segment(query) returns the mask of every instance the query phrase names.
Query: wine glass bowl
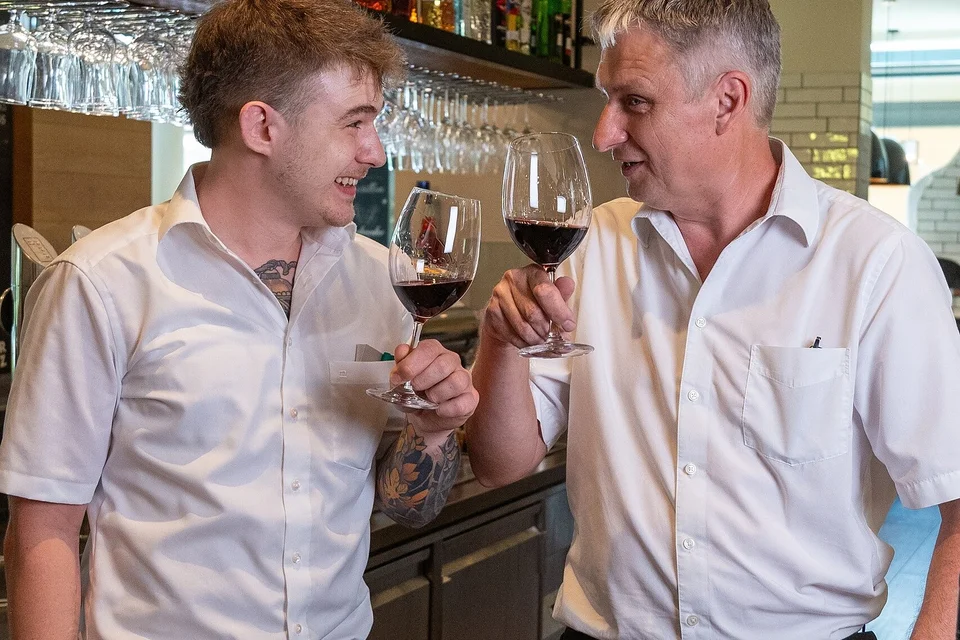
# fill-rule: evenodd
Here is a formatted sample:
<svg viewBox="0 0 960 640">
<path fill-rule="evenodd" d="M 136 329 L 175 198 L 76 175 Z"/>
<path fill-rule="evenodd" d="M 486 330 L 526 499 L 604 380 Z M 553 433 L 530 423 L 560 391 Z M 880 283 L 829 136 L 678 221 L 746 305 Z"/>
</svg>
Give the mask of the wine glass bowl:
<svg viewBox="0 0 960 640">
<path fill-rule="evenodd" d="M 480 201 L 419 188 L 412 189 L 402 209 L 394 230 L 390 246 L 389 271 L 394 290 L 403 305 L 414 317 L 414 329 L 410 344 L 411 348 L 417 347 L 424 322 L 448 309 L 460 299 L 473 281 L 477 267 L 480 243 Z M 368 389 L 367 394 L 412 409 L 436 409 L 439 405 L 416 393 L 409 381 L 390 389 Z"/>
<path fill-rule="evenodd" d="M 552 132 L 523 135 L 511 141 L 508 148 L 503 180 L 502 203 L 505 224 L 516 245 L 533 261 L 545 269 L 553 282 L 556 268 L 573 253 L 586 236 L 592 213 L 592 199 L 588 177 L 579 142 L 573 135 Z M 582 355 L 592 352 L 593 346 L 566 341 L 552 322 L 545 343 L 522 348 L 519 354 L 524 357 L 558 358 Z"/>
</svg>

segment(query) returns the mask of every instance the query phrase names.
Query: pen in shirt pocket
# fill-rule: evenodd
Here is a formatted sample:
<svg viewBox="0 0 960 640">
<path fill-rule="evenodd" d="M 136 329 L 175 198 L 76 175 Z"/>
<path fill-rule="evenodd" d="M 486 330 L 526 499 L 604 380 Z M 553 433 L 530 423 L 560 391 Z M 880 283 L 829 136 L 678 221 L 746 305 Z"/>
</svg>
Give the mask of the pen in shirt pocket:
<svg viewBox="0 0 960 640">
<path fill-rule="evenodd" d="M 820 347 L 821 337 L 817 336 L 812 344 L 809 348 L 818 349 L 822 347 Z"/>
</svg>

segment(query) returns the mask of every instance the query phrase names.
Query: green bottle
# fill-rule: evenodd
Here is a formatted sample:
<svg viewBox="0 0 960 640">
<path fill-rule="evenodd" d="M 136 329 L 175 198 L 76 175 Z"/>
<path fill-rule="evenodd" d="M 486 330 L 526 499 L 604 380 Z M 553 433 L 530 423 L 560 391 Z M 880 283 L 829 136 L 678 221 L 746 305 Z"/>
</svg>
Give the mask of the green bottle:
<svg viewBox="0 0 960 640">
<path fill-rule="evenodd" d="M 551 31 L 552 21 L 552 17 L 549 0 L 536 0 L 535 9 L 536 22 L 535 25 L 535 49 L 532 42 L 533 53 L 540 57 L 546 58 L 550 57 L 551 48 L 553 40 Z"/>
</svg>

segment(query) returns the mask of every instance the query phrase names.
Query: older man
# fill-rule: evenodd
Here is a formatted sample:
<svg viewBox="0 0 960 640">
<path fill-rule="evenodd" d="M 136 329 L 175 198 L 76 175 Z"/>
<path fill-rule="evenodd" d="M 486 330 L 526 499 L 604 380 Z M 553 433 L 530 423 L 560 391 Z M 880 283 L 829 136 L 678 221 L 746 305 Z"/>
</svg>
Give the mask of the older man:
<svg viewBox="0 0 960 640">
<path fill-rule="evenodd" d="M 508 272 L 497 286 L 486 312 L 474 377 L 482 401 L 467 430 L 473 469 L 486 484 L 507 483 L 532 469 L 564 429 L 568 429 L 568 490 L 576 528 L 554 614 L 569 627 L 565 638 L 777 638 L 802 640 L 871 637 L 862 627 L 879 614 L 886 597 L 884 575 L 893 553 L 876 535 L 896 492 L 909 508 L 940 505 L 943 522 L 914 638 L 947 638 L 955 625 L 960 548 L 960 472 L 960 344 L 947 291 L 934 256 L 915 235 L 865 202 L 811 179 L 784 143 L 768 137 L 780 71 L 779 29 L 766 0 L 605 0 L 593 18 L 602 52 L 596 83 L 608 99 L 594 133 L 594 145 L 619 161 L 630 197 L 599 206 L 587 238 L 554 287 L 536 266 Z M 515 349 L 542 341 L 551 318 L 597 351 L 571 360 L 523 361 Z"/>
</svg>

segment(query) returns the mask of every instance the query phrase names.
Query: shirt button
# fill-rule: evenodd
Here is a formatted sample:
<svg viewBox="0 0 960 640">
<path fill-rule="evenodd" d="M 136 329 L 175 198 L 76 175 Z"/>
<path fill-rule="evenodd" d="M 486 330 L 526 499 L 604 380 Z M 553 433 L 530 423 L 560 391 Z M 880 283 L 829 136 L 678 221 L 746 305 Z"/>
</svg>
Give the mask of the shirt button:
<svg viewBox="0 0 960 640">
<path fill-rule="evenodd" d="M 700 317 L 696 319 L 695 323 L 696 327 L 701 328 L 701 329 L 705 327 L 707 323 L 706 319 L 702 317 Z"/>
<path fill-rule="evenodd" d="M 696 465 L 692 463 L 688 463 L 683 469 L 686 474 L 692 477 L 698 470 Z"/>
<path fill-rule="evenodd" d="M 682 541 L 682 546 L 687 550 L 691 550 L 693 549 L 695 545 L 695 541 L 691 538 L 687 538 Z"/>
<path fill-rule="evenodd" d="M 296 420 L 298 416 L 298 411 L 296 408 L 292 408 L 289 413 L 292 419 Z"/>
<path fill-rule="evenodd" d="M 300 634 L 302 633 L 303 629 L 302 625 L 298 624 L 296 624 L 294 628 L 295 632 L 295 633 Z"/>
<path fill-rule="evenodd" d="M 293 344 L 293 340 L 292 338 L 288 338 L 286 341 L 286 345 L 290 348 Z"/>
<path fill-rule="evenodd" d="M 295 491 L 299 491 L 300 487 L 301 489 L 301 484 L 299 480 L 294 480 L 291 484 L 291 488 Z"/>
<path fill-rule="evenodd" d="M 695 390 L 690 390 L 687 395 L 689 400 L 692 402 L 696 402 L 699 400 L 700 396 L 699 392 L 694 389 Z"/>
<path fill-rule="evenodd" d="M 294 553 L 292 557 L 292 560 L 294 564 L 299 564 L 301 561 L 301 555 L 298 553 Z"/>
<path fill-rule="evenodd" d="M 686 619 L 686 624 L 691 627 L 699 625 L 700 620 L 697 615 L 689 615 Z"/>
</svg>

